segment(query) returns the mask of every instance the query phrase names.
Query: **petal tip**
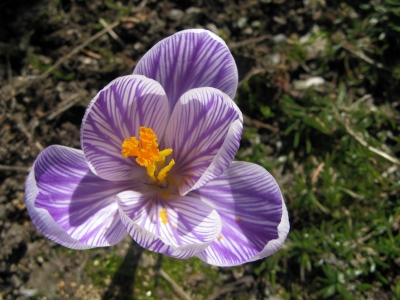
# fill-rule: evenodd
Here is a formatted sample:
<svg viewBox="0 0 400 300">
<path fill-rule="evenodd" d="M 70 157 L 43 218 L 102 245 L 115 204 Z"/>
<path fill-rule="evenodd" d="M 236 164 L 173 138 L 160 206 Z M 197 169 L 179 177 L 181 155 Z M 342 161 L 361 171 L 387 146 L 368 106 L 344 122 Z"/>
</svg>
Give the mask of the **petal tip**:
<svg viewBox="0 0 400 300">
<path fill-rule="evenodd" d="M 211 38 L 219 42 L 228 48 L 228 47 L 226 43 L 221 37 L 209 30 L 201 28 L 195 28 L 191 29 L 187 29 L 176 33 L 178 34 L 195 33 L 200 33 L 198 34 L 204 33 L 208 34 Z"/>
</svg>

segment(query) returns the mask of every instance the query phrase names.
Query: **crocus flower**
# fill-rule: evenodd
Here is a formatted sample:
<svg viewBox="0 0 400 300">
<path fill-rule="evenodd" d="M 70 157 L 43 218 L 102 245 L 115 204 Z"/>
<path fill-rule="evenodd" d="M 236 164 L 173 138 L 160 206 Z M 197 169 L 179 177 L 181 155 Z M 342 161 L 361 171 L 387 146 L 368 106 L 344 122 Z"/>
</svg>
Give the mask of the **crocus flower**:
<svg viewBox="0 0 400 300">
<path fill-rule="evenodd" d="M 209 31 L 196 29 L 181 31 L 161 41 L 142 57 L 132 75 L 117 78 L 97 94 L 88 106 L 81 127 L 81 150 L 56 145 L 46 148 L 37 158 L 27 179 L 25 196 L 28 210 L 34 225 L 48 238 L 66 247 L 80 249 L 115 245 L 128 234 L 142 247 L 177 258 L 198 257 L 209 264 L 221 266 L 237 265 L 273 254 L 282 246 L 289 230 L 288 213 L 276 180 L 263 168 L 252 163 L 232 161 L 239 146 L 242 129 L 242 114 L 232 99 L 237 89 L 238 75 L 234 60 L 224 41 Z"/>
</svg>

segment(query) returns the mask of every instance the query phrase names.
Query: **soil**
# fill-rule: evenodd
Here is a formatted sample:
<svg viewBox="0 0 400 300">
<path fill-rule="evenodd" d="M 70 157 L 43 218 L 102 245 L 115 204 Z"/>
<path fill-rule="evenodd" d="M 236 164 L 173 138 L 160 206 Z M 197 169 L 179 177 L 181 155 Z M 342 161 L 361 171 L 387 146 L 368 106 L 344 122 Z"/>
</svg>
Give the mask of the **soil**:
<svg viewBox="0 0 400 300">
<path fill-rule="evenodd" d="M 241 80 L 248 78 L 259 69 L 272 83 L 269 98 L 276 99 L 283 90 L 287 90 L 290 78 L 298 75 L 298 65 L 288 65 L 284 71 L 277 64 L 271 63 L 272 48 L 279 38 L 284 38 L 294 34 L 301 36 L 310 30 L 317 11 L 311 7 L 304 8 L 302 2 L 297 0 L 251 1 L 222 0 L 218 1 L 193 0 L 189 1 L 133 1 L 26 0 L 3 0 L 0 5 L 0 196 L 0 299 L 122 299 L 133 292 L 134 271 L 143 251 L 128 238 L 114 247 L 89 251 L 57 251 L 60 247 L 42 236 L 33 226 L 26 209 L 24 199 L 24 184 L 30 167 L 37 156 L 46 146 L 57 144 L 80 148 L 79 127 L 87 104 L 96 93 L 116 77 L 131 73 L 136 63 L 145 52 L 158 41 L 182 29 L 198 27 L 222 33 L 229 44 L 237 61 Z M 251 266 L 241 268 L 242 284 L 233 284 L 236 279 L 233 269 L 220 269 L 225 284 L 209 298 L 239 299 L 242 292 L 257 298 L 265 297 L 265 283 L 253 274 Z M 94 258 L 107 256 L 111 251 L 124 259 L 123 264 L 133 271 L 129 274 L 117 271 L 102 290 L 93 286 L 84 270 L 86 263 Z M 104 33 L 85 47 L 77 48 L 104 28 L 100 23 L 101 19 L 108 24 L 120 19 L 119 25 L 113 28 L 115 35 Z M 160 289 L 155 297 L 166 299 L 165 293 Z M 275 132 L 272 146 L 280 136 Z M 194 284 L 201 279 L 192 277 Z M 60 67 L 52 69 L 55 64 Z"/>
</svg>

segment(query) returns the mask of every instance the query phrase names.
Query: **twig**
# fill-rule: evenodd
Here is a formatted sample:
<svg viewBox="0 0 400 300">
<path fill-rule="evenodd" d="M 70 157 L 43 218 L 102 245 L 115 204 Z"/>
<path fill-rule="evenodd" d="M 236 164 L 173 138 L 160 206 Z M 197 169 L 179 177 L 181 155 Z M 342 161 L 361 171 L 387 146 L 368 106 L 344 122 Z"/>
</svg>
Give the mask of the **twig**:
<svg viewBox="0 0 400 300">
<path fill-rule="evenodd" d="M 337 186 L 338 190 L 342 191 L 352 197 L 356 199 L 364 200 L 362 199 L 366 198 L 362 195 L 356 193 L 349 189 L 347 189 L 342 187 L 338 187 Z"/>
<path fill-rule="evenodd" d="M 16 105 L 15 91 L 12 74 L 12 70 L 10 60 L 8 55 L 6 55 L 7 65 L 8 80 L 10 85 L 11 85 L 11 100 L 12 98 L 11 106 L 11 110 L 15 110 L 14 109 Z"/>
<path fill-rule="evenodd" d="M 345 123 L 345 127 L 348 133 L 352 136 L 362 145 L 372 152 L 376 153 L 377 154 L 395 164 L 400 165 L 400 161 L 399 160 L 380 150 L 372 146 L 368 145 L 368 143 L 364 140 L 357 134 L 353 131 L 347 123 Z"/>
<path fill-rule="evenodd" d="M 96 53 L 83 48 L 80 51 L 89 56 L 96 59 L 101 59 L 102 57 L 102 56 Z"/>
<path fill-rule="evenodd" d="M 379 68 L 387 71 L 391 72 L 392 70 L 381 63 L 375 61 L 366 55 L 365 55 L 363 51 L 355 49 L 354 46 L 353 46 L 346 41 L 342 44 L 342 45 L 344 49 L 345 49 L 353 54 L 366 62 Z"/>
<path fill-rule="evenodd" d="M 39 141 L 36 141 L 35 144 L 36 148 L 40 151 L 43 151 L 44 149 L 44 148 Z"/>
<path fill-rule="evenodd" d="M 19 128 L 21 132 L 24 133 L 29 142 L 32 140 L 32 136 L 30 132 L 28 130 L 24 122 L 21 114 L 19 112 L 17 115 L 16 113 L 17 126 L 18 130 Z"/>
<path fill-rule="evenodd" d="M 36 78 L 30 81 L 23 81 L 20 85 L 18 91 L 14 94 L 5 98 L 6 101 L 10 99 L 16 95 L 20 93 L 25 89 L 28 88 L 39 81 L 44 79 L 62 64 L 65 60 L 69 59 L 74 55 L 80 51 L 89 44 L 100 37 L 106 33 L 111 29 L 119 25 L 121 21 L 117 20 L 100 31 L 92 36 L 84 42 L 78 46 L 73 49 L 73 50 L 56 61 L 56 63 Z M 6 86 L 1 89 L 0 94 L 5 94 L 5 91 L 10 87 Z"/>
<path fill-rule="evenodd" d="M 43 79 L 45 78 L 52 72 L 61 65 L 64 61 L 77 53 L 83 48 L 87 46 L 87 45 L 106 33 L 106 32 L 120 24 L 120 21 L 115 21 L 115 22 L 109 25 L 97 33 L 81 44 L 74 49 L 69 53 L 61 58 L 51 67 L 38 77 L 40 78 L 38 79 Z"/>
<path fill-rule="evenodd" d="M 241 41 L 234 43 L 230 43 L 229 46 L 228 46 L 230 50 L 240 47 L 250 44 L 252 44 L 257 43 L 272 37 L 270 34 L 266 34 L 259 37 L 251 38 Z"/>
<path fill-rule="evenodd" d="M 67 99 L 58 104 L 57 107 L 50 111 L 44 114 L 43 116 L 48 115 L 46 119 L 48 120 L 52 120 L 53 119 L 58 115 L 65 111 L 74 105 L 82 99 L 82 94 L 86 95 L 87 93 L 85 90 L 84 93 L 81 93 L 77 92 Z"/>
<path fill-rule="evenodd" d="M 365 147 L 370 151 L 375 153 L 389 161 L 395 164 L 400 165 L 400 161 L 396 158 L 368 144 L 359 134 L 355 133 L 349 125 L 348 120 L 341 117 L 340 116 L 338 111 L 335 111 L 335 115 L 338 120 L 342 123 L 343 123 L 347 132 L 354 138 L 363 146 Z"/>
<path fill-rule="evenodd" d="M 311 179 L 311 184 L 314 184 L 317 180 L 318 176 L 322 170 L 325 164 L 323 163 L 325 162 L 321 162 L 320 164 L 314 172 Z"/>
<path fill-rule="evenodd" d="M 117 56 L 123 59 L 124 60 L 133 67 L 137 65 L 137 62 L 133 60 L 123 53 L 121 52 L 117 52 Z"/>
<path fill-rule="evenodd" d="M 25 172 L 29 172 L 31 168 L 29 167 L 16 166 L 0 165 L 0 171 L 8 171 Z"/>
<path fill-rule="evenodd" d="M 266 70 L 263 68 L 256 68 L 254 69 L 253 69 L 247 73 L 243 79 L 239 81 L 238 86 L 240 86 L 245 82 L 249 80 L 249 79 L 255 75 L 260 73 L 264 73 Z"/>
<path fill-rule="evenodd" d="M 120 21 L 118 20 L 111 24 L 106 27 L 97 33 L 81 44 L 75 48 L 69 53 L 61 58 L 51 67 L 38 77 L 40 78 L 38 79 L 43 79 L 45 78 L 52 72 L 62 64 L 65 60 L 70 58 L 77 53 L 83 48 L 106 33 L 109 30 L 119 25 Z"/>
<path fill-rule="evenodd" d="M 252 119 L 246 115 L 243 115 L 244 122 L 249 125 L 252 125 L 258 128 L 264 128 L 276 133 L 277 131 L 278 133 L 279 129 L 274 127 L 270 125 L 254 119 Z"/>
<path fill-rule="evenodd" d="M 233 291 L 242 289 L 242 286 L 238 286 L 244 284 L 245 284 L 245 286 L 249 287 L 253 281 L 254 283 L 254 279 L 252 276 L 248 275 L 243 277 L 232 283 L 227 284 L 221 287 L 215 288 L 213 292 L 210 296 L 208 296 L 207 300 L 213 300 L 220 299 L 222 295 L 226 294 Z"/>
<path fill-rule="evenodd" d="M 122 22 L 131 23 L 138 24 L 142 21 L 139 18 L 135 17 L 122 17 L 121 20 Z"/>
<path fill-rule="evenodd" d="M 117 41 L 124 49 L 125 45 L 119 36 L 110 28 L 107 31 L 111 37 Z M 107 28 L 109 26 L 107 22 L 102 18 L 100 18 L 99 21 L 104 28 Z"/>
<path fill-rule="evenodd" d="M 368 240 L 375 235 L 375 231 L 373 231 L 361 238 L 360 238 L 357 240 L 358 244 L 362 244 L 366 241 Z"/>
<path fill-rule="evenodd" d="M 159 274 L 167 281 L 171 284 L 175 292 L 181 296 L 183 298 L 187 300 L 192 300 L 190 296 L 186 294 L 184 290 L 162 269 L 159 269 Z"/>
<path fill-rule="evenodd" d="M 130 11 L 135 12 L 139 12 L 144 9 L 147 4 L 147 0 L 142 0 L 140 4 L 135 8 L 131 8 L 133 9 Z"/>
</svg>

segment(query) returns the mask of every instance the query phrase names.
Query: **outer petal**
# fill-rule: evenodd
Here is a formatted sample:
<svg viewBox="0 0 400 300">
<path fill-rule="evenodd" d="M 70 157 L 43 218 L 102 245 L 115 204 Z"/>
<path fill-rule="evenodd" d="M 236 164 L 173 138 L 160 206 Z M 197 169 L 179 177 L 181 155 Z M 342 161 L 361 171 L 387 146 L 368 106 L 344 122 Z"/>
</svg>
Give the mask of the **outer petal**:
<svg viewBox="0 0 400 300">
<path fill-rule="evenodd" d="M 134 157 L 125 158 L 121 153 L 123 140 L 132 136 L 138 136 L 140 125 L 152 128 L 158 137 L 162 138 L 169 116 L 168 101 L 164 91 L 158 82 L 139 75 L 131 75 L 118 78 L 112 82 L 96 95 L 87 108 L 81 127 L 81 144 L 87 161 L 93 173 L 104 179 L 118 181 L 136 178 L 145 175 L 145 169 L 137 164 Z"/>
<path fill-rule="evenodd" d="M 217 179 L 190 194 L 198 197 L 216 209 L 221 216 L 222 224 L 221 238 L 216 240 L 207 248 L 198 254 L 199 258 L 212 265 L 225 266 L 231 266 L 240 264 L 270 255 L 279 250 L 287 236 L 289 229 L 289 224 L 287 212 L 279 187 L 271 175 L 263 168 L 254 164 L 242 162 L 233 162 L 231 166 Z"/>
<path fill-rule="evenodd" d="M 278 226 L 278 239 L 273 240 L 268 243 L 260 253 L 248 261 L 252 261 L 257 260 L 271 255 L 277 252 L 282 246 L 287 236 L 290 229 L 290 225 L 289 221 L 288 212 L 285 204 L 282 197 L 282 218 L 280 223 Z"/>
<path fill-rule="evenodd" d="M 45 236 L 54 241 L 69 248 L 78 249 L 113 245 L 120 241 L 127 233 L 118 215 L 118 207 L 114 198 L 116 194 L 124 190 L 135 188 L 133 182 L 114 182 L 102 180 L 91 172 L 88 167 L 82 151 L 61 146 L 50 146 L 43 151 L 36 160 L 28 178 L 25 189 L 25 195 L 28 211 L 34 224 Z"/>
<path fill-rule="evenodd" d="M 220 91 L 213 88 L 199 88 L 191 90 L 183 95 L 175 107 L 167 127 L 165 135 L 165 146 L 173 149 L 172 156 L 176 163 L 170 172 L 171 176 L 176 178 L 180 181 L 179 188 L 179 192 L 183 195 L 193 189 L 198 188 L 219 175 L 230 165 L 239 147 L 242 129 L 242 114 L 234 102 L 225 94 Z"/>
<path fill-rule="evenodd" d="M 236 92 L 238 81 L 238 74 L 235 62 L 228 48 L 223 40 L 208 30 L 198 29 L 189 29 L 177 33 L 161 41 L 148 51 L 139 62 L 134 70 L 134 74 L 141 74 L 160 82 L 167 94 L 170 104 L 171 111 L 182 94 L 191 89 L 201 87 L 213 87 L 222 91 L 227 94 L 233 99 Z"/>
<path fill-rule="evenodd" d="M 182 197 L 170 198 L 166 200 L 159 197 L 153 193 L 148 194 L 129 191 L 118 194 L 117 198 L 120 208 L 120 213 L 121 219 L 128 232 L 138 244 L 145 248 L 174 257 L 181 258 L 188 258 L 194 256 L 207 247 L 218 235 L 221 230 L 221 221 L 217 212 L 209 206 L 197 199 L 188 196 Z M 165 208 L 164 220 L 160 214 Z"/>
</svg>

